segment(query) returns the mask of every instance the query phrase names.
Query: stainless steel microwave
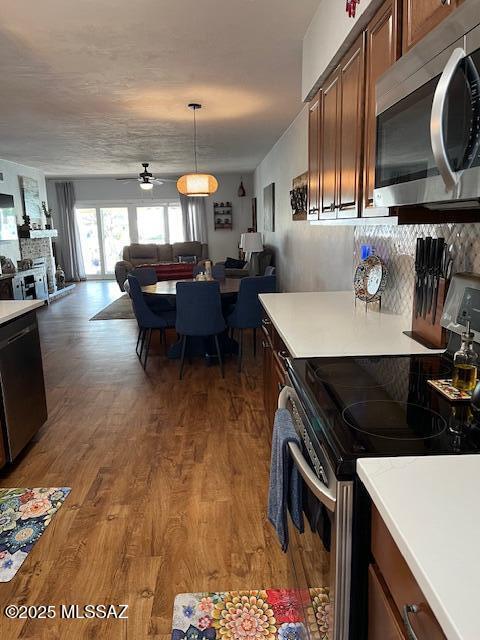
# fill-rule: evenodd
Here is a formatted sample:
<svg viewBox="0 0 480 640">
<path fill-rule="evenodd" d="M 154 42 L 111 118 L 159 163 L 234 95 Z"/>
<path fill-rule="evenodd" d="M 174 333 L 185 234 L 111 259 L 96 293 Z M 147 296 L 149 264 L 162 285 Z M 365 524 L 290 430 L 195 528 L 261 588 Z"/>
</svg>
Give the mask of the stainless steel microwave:
<svg viewBox="0 0 480 640">
<path fill-rule="evenodd" d="M 420 204 L 434 208 L 459 208 L 480 207 L 480 0 L 466 0 L 458 9 L 388 70 L 377 83 L 377 135 L 374 203 L 375 207 L 385 207 Z"/>
</svg>

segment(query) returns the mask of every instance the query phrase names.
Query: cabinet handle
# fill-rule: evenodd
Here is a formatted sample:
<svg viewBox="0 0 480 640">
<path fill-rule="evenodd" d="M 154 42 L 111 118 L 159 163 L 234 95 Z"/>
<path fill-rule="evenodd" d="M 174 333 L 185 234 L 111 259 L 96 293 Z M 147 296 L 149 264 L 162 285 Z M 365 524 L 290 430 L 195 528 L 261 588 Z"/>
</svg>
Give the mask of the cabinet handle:
<svg viewBox="0 0 480 640">
<path fill-rule="evenodd" d="M 450 3 L 450 0 L 441 0 L 441 4 L 445 6 L 448 5 L 450 5 L 451 1 Z"/>
<path fill-rule="evenodd" d="M 269 345 L 267 342 L 263 341 L 262 342 L 262 346 L 265 350 L 266 349 L 270 346 Z"/>
<path fill-rule="evenodd" d="M 285 362 L 289 356 L 289 354 L 287 351 L 281 350 L 277 352 L 278 357 L 283 361 Z"/>
<path fill-rule="evenodd" d="M 409 616 L 411 614 L 417 614 L 420 610 L 419 606 L 414 604 L 404 605 L 403 610 L 402 616 L 404 624 L 407 634 L 408 640 L 419 640 L 411 624 Z"/>
<path fill-rule="evenodd" d="M 265 326 L 267 326 L 272 324 L 270 320 L 267 318 L 263 318 L 262 320 L 262 324 Z"/>
</svg>

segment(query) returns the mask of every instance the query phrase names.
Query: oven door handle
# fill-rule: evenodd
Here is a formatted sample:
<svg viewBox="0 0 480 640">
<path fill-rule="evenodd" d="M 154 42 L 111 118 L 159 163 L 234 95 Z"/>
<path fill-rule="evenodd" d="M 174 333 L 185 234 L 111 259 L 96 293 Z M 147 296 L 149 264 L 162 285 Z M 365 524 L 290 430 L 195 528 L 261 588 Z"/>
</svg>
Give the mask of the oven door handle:
<svg viewBox="0 0 480 640">
<path fill-rule="evenodd" d="M 431 144 L 434 157 L 436 164 L 445 185 L 448 191 L 452 191 L 458 182 L 460 175 L 452 170 L 448 157 L 445 142 L 443 127 L 443 123 L 446 101 L 449 88 L 459 65 L 467 54 L 462 48 L 458 47 L 452 53 L 446 65 L 438 83 L 434 96 L 432 107 L 430 125 Z"/>
<path fill-rule="evenodd" d="M 300 474 L 307 485 L 314 495 L 331 513 L 335 513 L 336 503 L 336 496 L 319 480 L 310 467 L 298 446 L 293 443 L 289 443 L 290 454 Z"/>
</svg>

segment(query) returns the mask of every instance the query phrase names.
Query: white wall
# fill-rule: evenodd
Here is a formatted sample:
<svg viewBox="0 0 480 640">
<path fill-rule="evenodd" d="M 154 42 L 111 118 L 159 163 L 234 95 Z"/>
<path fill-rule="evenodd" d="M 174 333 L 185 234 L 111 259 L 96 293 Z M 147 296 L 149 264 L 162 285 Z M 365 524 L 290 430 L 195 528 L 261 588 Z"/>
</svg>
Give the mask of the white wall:
<svg viewBox="0 0 480 640">
<path fill-rule="evenodd" d="M 209 251 L 210 257 L 215 261 L 221 260 L 228 256 L 238 257 L 238 244 L 241 233 L 247 230 L 251 223 L 251 200 L 253 188 L 253 174 L 243 175 L 243 181 L 247 194 L 246 198 L 238 198 L 237 192 L 241 177 L 240 174 L 216 174 L 219 184 L 219 188 L 216 194 L 206 200 Z M 175 182 L 169 182 L 159 186 L 155 186 L 152 191 L 142 191 L 136 181 L 130 182 L 124 182 L 118 181 L 113 178 L 91 178 L 87 179 L 71 179 L 74 185 L 77 202 L 114 203 L 120 204 L 135 201 L 147 204 L 153 200 L 179 200 Z M 233 207 L 233 231 L 221 230 L 214 231 L 213 201 L 232 201 Z M 47 182 L 47 188 L 50 205 L 54 210 L 58 210 L 55 188 L 55 180 L 50 178 Z"/>
<path fill-rule="evenodd" d="M 23 210 L 22 201 L 19 184 L 19 176 L 25 176 L 34 178 L 39 182 L 40 201 L 47 201 L 47 197 L 45 175 L 41 170 L 4 160 L 0 160 L 0 170 L 3 174 L 3 182 L 0 180 L 0 192 L 6 194 L 13 195 L 18 224 L 23 224 Z M 20 260 L 20 251 L 18 241 L 0 241 L 0 255 L 4 255 L 12 259 L 15 265 L 17 260 Z"/>
<path fill-rule="evenodd" d="M 320 82 L 335 65 L 346 50 L 371 18 L 384 0 L 362 0 L 357 7 L 355 18 L 349 18 L 344 7 L 346 3 L 341 0 L 321 0 L 318 8 L 308 28 L 303 41 L 302 86 L 302 100 L 309 98 Z"/>
<path fill-rule="evenodd" d="M 303 291 L 348 290 L 352 288 L 353 227 L 326 227 L 312 226 L 306 221 L 292 221 L 292 215 L 289 192 L 292 187 L 292 179 L 308 169 L 308 107 L 304 107 L 296 119 L 257 168 L 254 175 L 255 192 L 257 197 L 259 222 L 258 230 L 263 232 L 263 190 L 270 182 L 275 182 L 275 232 L 264 233 L 264 243 L 275 248 L 277 270 L 280 288 L 284 291 Z"/>
</svg>

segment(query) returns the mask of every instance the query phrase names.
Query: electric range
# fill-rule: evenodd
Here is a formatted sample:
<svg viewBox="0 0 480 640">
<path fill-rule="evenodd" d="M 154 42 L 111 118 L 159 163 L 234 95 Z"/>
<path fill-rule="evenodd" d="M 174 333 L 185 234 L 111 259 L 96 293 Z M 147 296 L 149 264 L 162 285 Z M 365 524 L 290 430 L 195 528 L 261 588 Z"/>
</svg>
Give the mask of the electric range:
<svg viewBox="0 0 480 640">
<path fill-rule="evenodd" d="M 427 383 L 429 379 L 443 379 L 451 377 L 452 363 L 448 355 L 429 355 L 311 358 L 288 361 L 288 376 L 306 415 L 305 427 L 314 450 L 326 452 L 338 480 L 354 476 L 356 460 L 360 457 L 410 456 L 471 453 L 480 452 L 480 427 L 469 403 L 452 403 Z"/>
<path fill-rule="evenodd" d="M 440 355 L 423 355 L 315 358 L 287 360 L 287 384 L 280 394 L 278 406 L 289 411 L 302 442 L 301 448 L 289 444 L 292 459 L 304 481 L 303 511 L 309 523 L 301 534 L 290 524 L 289 528 L 291 539 L 289 553 L 298 590 L 313 589 L 325 583 L 325 565 L 329 566 L 328 577 L 330 593 L 334 594 L 333 623 L 330 633 L 331 640 L 367 640 L 367 582 L 370 542 L 370 498 L 356 473 L 356 460 L 362 457 L 418 456 L 447 454 L 480 453 L 480 427 L 470 403 L 450 402 L 429 384 L 427 380 L 451 378 L 452 360 L 447 353 Z"/>
</svg>

